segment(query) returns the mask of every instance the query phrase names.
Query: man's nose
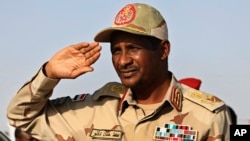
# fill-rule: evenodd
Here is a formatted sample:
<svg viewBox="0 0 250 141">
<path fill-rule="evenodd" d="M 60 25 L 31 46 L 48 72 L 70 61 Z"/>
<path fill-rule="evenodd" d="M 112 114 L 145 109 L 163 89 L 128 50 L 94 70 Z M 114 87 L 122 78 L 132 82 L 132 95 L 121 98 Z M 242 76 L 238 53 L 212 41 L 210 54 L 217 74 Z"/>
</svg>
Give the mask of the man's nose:
<svg viewBox="0 0 250 141">
<path fill-rule="evenodd" d="M 133 61 L 131 60 L 133 60 L 129 53 L 126 51 L 122 51 L 119 61 L 119 63 L 121 66 L 125 66 L 132 63 Z"/>
</svg>

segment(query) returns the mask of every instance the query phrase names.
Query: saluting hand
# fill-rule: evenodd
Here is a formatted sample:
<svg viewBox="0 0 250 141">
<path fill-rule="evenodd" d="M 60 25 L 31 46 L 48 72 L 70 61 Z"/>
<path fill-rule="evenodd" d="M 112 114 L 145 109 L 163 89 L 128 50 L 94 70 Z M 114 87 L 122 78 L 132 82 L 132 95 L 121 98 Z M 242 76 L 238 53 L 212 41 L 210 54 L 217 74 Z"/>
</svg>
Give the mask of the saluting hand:
<svg viewBox="0 0 250 141">
<path fill-rule="evenodd" d="M 45 67 L 45 72 L 47 76 L 47 77 L 55 79 L 67 78 L 72 79 L 77 77 L 84 73 L 93 71 L 94 69 L 90 66 L 97 61 L 100 56 L 101 47 L 98 42 L 89 43 L 83 42 L 81 43 L 69 46 L 61 50 L 54 55 L 48 62 Z"/>
</svg>

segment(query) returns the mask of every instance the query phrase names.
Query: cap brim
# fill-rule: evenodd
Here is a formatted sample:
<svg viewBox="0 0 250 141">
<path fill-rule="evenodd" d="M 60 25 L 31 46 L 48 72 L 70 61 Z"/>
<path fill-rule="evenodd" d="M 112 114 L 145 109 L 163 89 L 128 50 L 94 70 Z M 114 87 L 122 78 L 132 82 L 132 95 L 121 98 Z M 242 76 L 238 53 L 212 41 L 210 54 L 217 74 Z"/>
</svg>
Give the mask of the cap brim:
<svg viewBox="0 0 250 141">
<path fill-rule="evenodd" d="M 95 41 L 98 42 L 110 42 L 110 38 L 112 33 L 115 31 L 121 31 L 130 33 L 140 35 L 149 36 L 151 35 L 148 35 L 142 32 L 136 31 L 131 29 L 119 27 L 111 27 L 107 28 L 103 30 L 98 33 L 97 34 L 94 38 Z"/>
</svg>

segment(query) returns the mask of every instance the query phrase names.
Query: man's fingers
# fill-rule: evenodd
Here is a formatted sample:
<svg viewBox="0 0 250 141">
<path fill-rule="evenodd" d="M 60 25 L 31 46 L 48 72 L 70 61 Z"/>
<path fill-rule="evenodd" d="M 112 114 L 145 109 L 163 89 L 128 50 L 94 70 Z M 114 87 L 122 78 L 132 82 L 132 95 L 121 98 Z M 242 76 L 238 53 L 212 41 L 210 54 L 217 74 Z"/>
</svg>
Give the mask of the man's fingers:
<svg viewBox="0 0 250 141">
<path fill-rule="evenodd" d="M 92 72 L 94 69 L 95 68 L 88 66 L 90 67 L 84 67 L 76 70 L 72 72 L 71 77 L 69 78 L 73 78 L 73 79 L 78 77 L 79 76 L 88 72 Z"/>
<path fill-rule="evenodd" d="M 85 55 L 86 59 L 88 59 L 92 57 L 92 56 L 96 54 L 100 54 L 101 48 L 101 46 L 97 45 L 99 46 L 94 46 L 94 47 L 90 49 L 92 50 L 89 50 L 83 53 Z"/>
<path fill-rule="evenodd" d="M 95 48 L 99 46 L 99 43 L 95 42 L 92 43 L 91 43 L 86 47 L 82 47 L 80 50 L 81 53 L 85 54 L 91 51 Z"/>
<path fill-rule="evenodd" d="M 85 42 L 83 42 L 73 45 L 74 48 L 78 50 L 82 50 L 80 49 L 85 48 L 89 46 L 89 43 Z"/>
<path fill-rule="evenodd" d="M 96 62 L 100 56 L 100 53 L 96 53 L 94 54 L 87 59 L 86 61 L 90 64 L 92 64 Z"/>
</svg>

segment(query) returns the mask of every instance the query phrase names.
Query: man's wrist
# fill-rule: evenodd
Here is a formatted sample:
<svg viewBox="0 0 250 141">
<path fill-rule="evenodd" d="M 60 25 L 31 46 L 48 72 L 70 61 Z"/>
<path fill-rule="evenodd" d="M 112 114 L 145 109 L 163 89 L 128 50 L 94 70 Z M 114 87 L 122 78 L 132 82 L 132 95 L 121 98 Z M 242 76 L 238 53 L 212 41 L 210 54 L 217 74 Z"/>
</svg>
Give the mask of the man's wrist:
<svg viewBox="0 0 250 141">
<path fill-rule="evenodd" d="M 46 69 L 45 69 L 48 62 L 46 62 L 42 67 L 42 71 L 45 76 L 48 77 L 47 72 L 46 74 Z"/>
</svg>

